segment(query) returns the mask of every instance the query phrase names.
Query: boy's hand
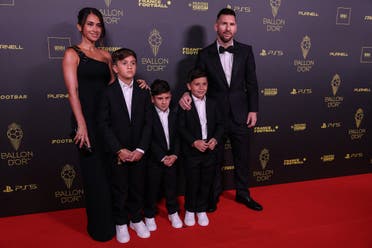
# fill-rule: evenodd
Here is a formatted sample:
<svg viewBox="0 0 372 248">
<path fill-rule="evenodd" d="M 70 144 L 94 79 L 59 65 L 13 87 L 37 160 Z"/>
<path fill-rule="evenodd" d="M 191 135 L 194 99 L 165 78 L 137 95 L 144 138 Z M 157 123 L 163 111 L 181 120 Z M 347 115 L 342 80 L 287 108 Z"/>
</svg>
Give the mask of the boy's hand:
<svg viewBox="0 0 372 248">
<path fill-rule="evenodd" d="M 196 140 L 195 142 L 194 140 L 193 147 L 194 147 L 200 151 L 201 152 L 205 152 L 206 150 L 207 148 L 208 150 L 208 143 L 204 142 L 206 141 L 200 140 Z"/>
<path fill-rule="evenodd" d="M 118 164 L 121 164 L 122 162 L 126 162 L 131 160 L 132 156 L 132 152 L 126 149 L 121 149 L 118 153 Z"/>
<path fill-rule="evenodd" d="M 132 157 L 130 161 L 132 162 L 136 162 L 140 160 L 143 156 L 143 153 L 139 152 L 138 150 L 134 150 L 132 153 Z"/>
<path fill-rule="evenodd" d="M 208 143 L 208 147 L 210 150 L 214 150 L 217 144 L 217 140 L 215 138 L 211 138 Z"/>
<path fill-rule="evenodd" d="M 164 165 L 168 167 L 171 167 L 177 159 L 177 156 L 175 155 L 169 155 L 168 157 L 167 155 L 163 161 Z"/>
</svg>

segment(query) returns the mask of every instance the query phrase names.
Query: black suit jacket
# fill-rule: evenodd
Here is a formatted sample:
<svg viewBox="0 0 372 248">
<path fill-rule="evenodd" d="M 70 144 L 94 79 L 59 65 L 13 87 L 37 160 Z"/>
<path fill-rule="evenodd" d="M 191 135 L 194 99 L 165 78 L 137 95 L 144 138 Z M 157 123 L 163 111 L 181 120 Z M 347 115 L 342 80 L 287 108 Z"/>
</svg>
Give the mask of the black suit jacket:
<svg viewBox="0 0 372 248">
<path fill-rule="evenodd" d="M 183 142 L 183 151 L 185 155 L 195 156 L 203 154 L 191 145 L 195 142 L 194 141 L 202 139 L 202 134 L 199 116 L 198 115 L 194 102 L 192 100 L 191 106 L 192 106 L 191 110 L 184 110 L 181 108 L 179 108 L 178 119 L 178 130 L 181 138 Z M 222 136 L 224 132 L 224 126 L 222 114 L 214 100 L 207 97 L 206 101 L 207 133 L 207 137 L 208 141 L 212 138 L 216 139 L 220 144 Z M 216 149 L 213 150 L 216 151 Z"/>
<path fill-rule="evenodd" d="M 166 141 L 165 133 L 158 114 L 154 106 L 152 109 L 153 122 L 152 123 L 152 136 L 150 148 L 151 148 L 151 157 L 154 162 L 159 162 L 167 155 L 173 155 L 179 156 L 180 148 L 179 138 L 178 136 L 177 129 L 176 124 L 177 126 L 177 113 L 171 109 L 168 116 L 168 124 L 169 136 L 170 148 L 168 149 Z"/>
<path fill-rule="evenodd" d="M 239 124 L 245 124 L 247 119 L 248 112 L 258 112 L 258 90 L 257 79 L 255 69 L 255 61 L 251 46 L 234 41 L 234 55 L 230 87 L 228 85 L 219 56 L 216 42 L 201 50 L 198 55 L 196 66 L 207 72 L 208 78 L 208 96 L 218 101 L 219 105 L 224 112 L 225 119 L 229 118 L 230 111 L 235 122 Z"/>
<path fill-rule="evenodd" d="M 147 151 L 149 147 L 151 137 L 152 115 L 152 105 L 149 91 L 139 88 L 138 84 L 134 81 L 133 85 L 131 120 L 129 117 L 129 113 L 126 105 L 124 96 L 119 82 L 117 80 L 107 87 L 103 95 L 99 110 L 98 121 L 99 131 L 101 132 L 109 151 L 116 154 L 120 149 L 125 148 L 131 150 L 131 151 L 137 148 Z"/>
</svg>

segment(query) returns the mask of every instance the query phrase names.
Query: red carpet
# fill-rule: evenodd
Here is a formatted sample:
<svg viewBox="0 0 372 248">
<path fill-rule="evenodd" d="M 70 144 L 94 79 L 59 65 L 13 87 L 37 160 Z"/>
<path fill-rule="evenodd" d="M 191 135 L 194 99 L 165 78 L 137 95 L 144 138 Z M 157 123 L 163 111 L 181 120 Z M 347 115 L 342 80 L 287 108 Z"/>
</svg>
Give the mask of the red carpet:
<svg viewBox="0 0 372 248">
<path fill-rule="evenodd" d="M 55 248 L 86 247 L 174 247 L 178 248 L 185 247 L 250 247 L 254 248 L 277 247 L 295 248 L 318 247 L 372 248 L 372 174 L 360 175 L 268 186 L 257 187 L 252 189 L 252 195 L 265 207 L 263 212 L 255 212 L 233 201 L 234 191 L 228 191 L 224 193 L 218 206 L 217 212 L 209 215 L 210 224 L 207 228 L 198 226 L 179 229 L 173 229 L 168 222 L 163 206 L 157 219 L 158 229 L 149 239 L 140 239 L 130 230 L 131 240 L 128 244 L 119 244 L 115 239 L 105 243 L 99 243 L 91 240 L 85 232 L 85 214 L 83 209 L 78 209 L 20 216 L 14 217 L 0 218 L 0 248 L 27 247 L 51 247 Z"/>
</svg>

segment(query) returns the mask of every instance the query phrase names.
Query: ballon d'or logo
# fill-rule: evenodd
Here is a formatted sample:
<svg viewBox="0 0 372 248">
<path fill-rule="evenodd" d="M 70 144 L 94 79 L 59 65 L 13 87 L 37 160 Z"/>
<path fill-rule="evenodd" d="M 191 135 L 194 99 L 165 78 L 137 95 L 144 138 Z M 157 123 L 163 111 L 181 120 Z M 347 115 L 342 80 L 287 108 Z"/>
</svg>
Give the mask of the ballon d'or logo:
<svg viewBox="0 0 372 248">
<path fill-rule="evenodd" d="M 7 134 L 7 136 L 12 146 L 16 151 L 18 150 L 21 143 L 21 141 L 23 137 L 23 132 L 20 126 L 21 125 L 19 125 L 15 123 L 11 123 L 8 127 Z"/>
<path fill-rule="evenodd" d="M 160 35 L 159 31 L 155 29 L 153 29 L 150 34 L 148 38 L 148 42 L 152 49 L 154 56 L 157 56 L 159 49 L 159 48 L 162 43 L 162 37 Z"/>
</svg>

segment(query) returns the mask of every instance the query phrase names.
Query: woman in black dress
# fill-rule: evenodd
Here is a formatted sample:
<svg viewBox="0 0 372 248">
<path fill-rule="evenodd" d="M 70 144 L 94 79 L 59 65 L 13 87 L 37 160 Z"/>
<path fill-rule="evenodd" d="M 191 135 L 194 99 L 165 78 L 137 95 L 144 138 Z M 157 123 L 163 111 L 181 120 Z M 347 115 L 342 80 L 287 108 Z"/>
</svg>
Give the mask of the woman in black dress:
<svg viewBox="0 0 372 248">
<path fill-rule="evenodd" d="M 111 56 L 108 52 L 96 47 L 96 42 L 105 36 L 105 29 L 102 15 L 96 8 L 84 8 L 79 11 L 77 27 L 81 34 L 82 38 L 80 44 L 66 49 L 62 64 L 65 83 L 69 94 L 69 100 L 73 114 L 73 124 L 76 129 L 74 141 L 80 149 L 79 155 L 79 159 L 85 197 L 85 203 L 88 223 L 87 224 L 87 230 L 89 234 L 94 240 L 101 241 L 106 241 L 111 239 L 115 234 L 115 225 L 113 221 L 110 191 L 110 186 L 108 178 L 108 169 L 105 162 L 103 144 L 98 134 L 96 123 L 96 111 L 98 107 L 101 95 L 104 89 L 114 78 L 111 68 Z"/>
</svg>

